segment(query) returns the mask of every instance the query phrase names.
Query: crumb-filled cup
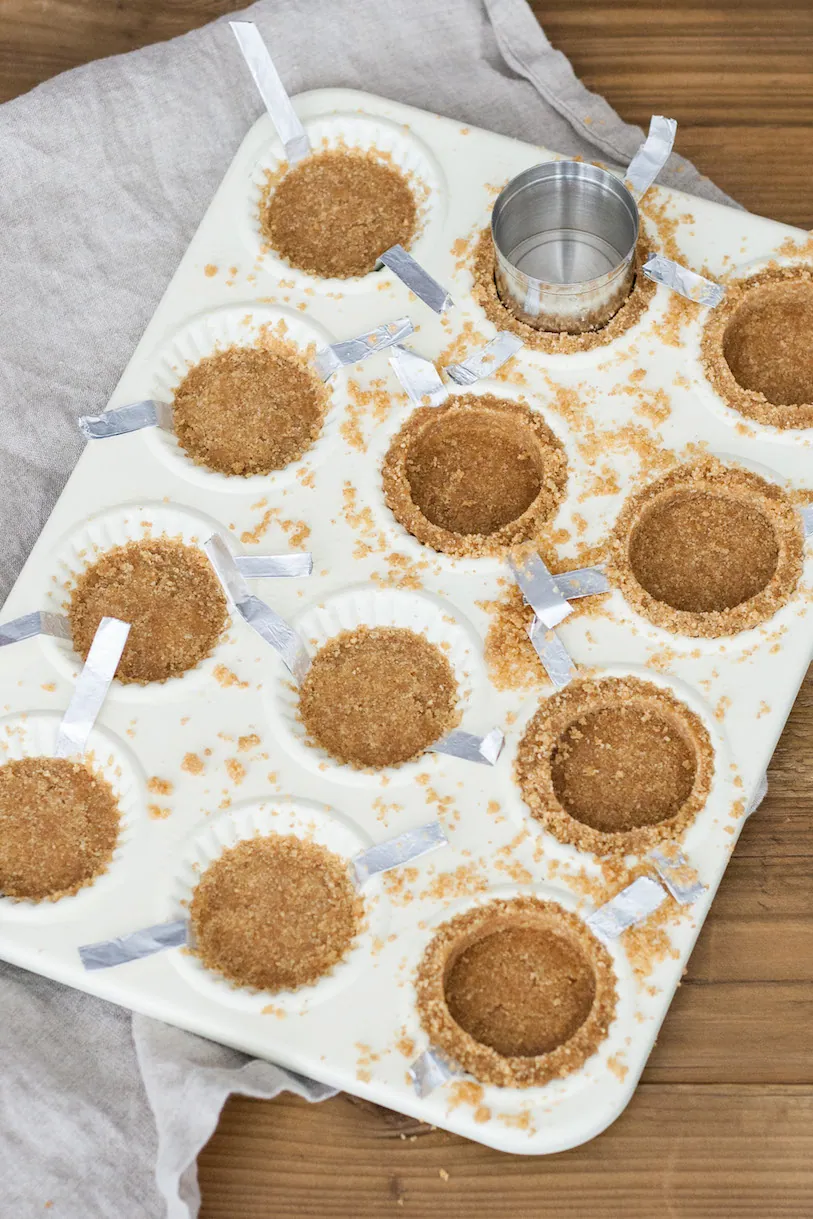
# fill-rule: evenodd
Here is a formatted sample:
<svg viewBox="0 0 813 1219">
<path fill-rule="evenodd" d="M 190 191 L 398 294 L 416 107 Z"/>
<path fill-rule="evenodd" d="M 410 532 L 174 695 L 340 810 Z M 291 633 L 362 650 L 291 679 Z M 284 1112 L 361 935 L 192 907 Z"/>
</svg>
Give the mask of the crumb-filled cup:
<svg viewBox="0 0 813 1219">
<path fill-rule="evenodd" d="M 639 229 L 639 215 L 635 198 L 618 177 L 598 167 L 575 161 L 558 161 L 535 166 L 514 177 L 502 190 L 493 207 L 491 228 L 496 260 L 496 287 L 503 304 L 521 320 L 539 330 L 578 334 L 601 328 L 616 313 L 630 293 L 634 275 L 634 255 Z"/>
</svg>

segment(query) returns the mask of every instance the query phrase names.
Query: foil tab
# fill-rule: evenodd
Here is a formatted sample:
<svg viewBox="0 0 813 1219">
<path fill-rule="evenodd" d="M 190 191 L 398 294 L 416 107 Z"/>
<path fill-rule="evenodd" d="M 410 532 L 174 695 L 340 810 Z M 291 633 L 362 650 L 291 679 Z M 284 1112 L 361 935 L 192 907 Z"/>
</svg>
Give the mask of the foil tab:
<svg viewBox="0 0 813 1219">
<path fill-rule="evenodd" d="M 355 879 L 358 886 L 362 887 L 371 876 L 391 870 L 425 854 L 448 845 L 448 840 L 439 821 L 434 820 L 360 852 L 352 860 Z"/>
<path fill-rule="evenodd" d="M 576 666 L 561 640 L 552 629 L 548 628 L 535 616 L 527 632 L 532 644 L 551 682 L 556 689 L 561 689 L 575 677 L 577 670 Z"/>
<path fill-rule="evenodd" d="M 341 367 L 357 363 L 380 351 L 384 350 L 403 340 L 414 332 L 414 325 L 409 317 L 403 317 L 392 322 L 379 326 L 359 337 L 335 343 L 318 351 L 314 362 L 317 371 L 325 382 Z"/>
<path fill-rule="evenodd" d="M 112 617 L 103 617 L 97 629 L 85 662 L 77 680 L 75 689 L 58 729 L 54 756 L 61 758 L 84 753 L 89 737 L 113 679 L 130 630 L 130 624 Z"/>
<path fill-rule="evenodd" d="M 652 878 L 643 876 L 638 878 L 609 901 L 593 912 L 586 920 L 588 927 L 600 940 L 617 940 L 624 931 L 646 920 L 667 898 L 666 890 Z"/>
<path fill-rule="evenodd" d="M 435 1051 L 428 1049 L 412 1063 L 407 1072 L 418 1097 L 423 1098 L 427 1096 L 438 1087 L 459 1074 Z"/>
<path fill-rule="evenodd" d="M 313 560 L 311 552 L 299 552 L 290 554 L 274 555 L 243 555 L 235 556 L 235 564 L 240 574 L 245 578 L 259 579 L 268 578 L 286 578 L 311 576 L 313 567 Z"/>
<path fill-rule="evenodd" d="M 717 307 L 725 296 L 725 286 L 716 283 L 677 263 L 658 254 L 650 254 L 642 268 L 642 273 L 655 283 L 663 285 L 698 304 L 709 307 Z"/>
<path fill-rule="evenodd" d="M 648 135 L 633 157 L 624 176 L 624 182 L 638 202 L 642 198 L 666 163 L 672 151 L 677 128 L 677 121 L 663 116 L 656 115 L 651 118 Z"/>
<path fill-rule="evenodd" d="M 310 154 L 311 146 L 304 128 L 294 109 L 259 30 L 253 22 L 231 21 L 230 25 L 260 95 L 284 148 L 289 165 L 293 166 Z"/>
<path fill-rule="evenodd" d="M 504 735 L 500 729 L 494 728 L 485 737 L 460 730 L 454 730 L 428 748 L 428 752 L 453 756 L 464 760 L 493 766 L 499 757 L 504 744 Z"/>
<path fill-rule="evenodd" d="M 763 773 L 752 796 L 745 809 L 745 818 L 750 817 L 762 803 L 768 793 L 768 786 L 767 773 Z"/>
<path fill-rule="evenodd" d="M 460 385 L 470 385 L 482 378 L 491 375 L 517 353 L 525 345 L 520 338 L 510 332 L 501 332 L 478 352 L 474 353 L 461 362 L 444 367 L 445 371 L 450 378 Z"/>
<path fill-rule="evenodd" d="M 78 947 L 79 956 L 86 971 L 93 971 L 110 968 L 172 948 L 184 946 L 188 943 L 189 923 L 185 920 L 178 920 L 144 928 L 123 936 Z"/>
<path fill-rule="evenodd" d="M 450 295 L 443 286 L 430 275 L 399 243 L 386 250 L 380 257 L 378 263 L 384 265 L 400 279 L 410 291 L 437 313 L 442 314 L 455 306 Z"/>
<path fill-rule="evenodd" d="M 801 510 L 805 539 L 813 535 L 813 504 L 805 506 Z"/>
<path fill-rule="evenodd" d="M 15 643 L 39 635 L 45 635 L 66 639 L 71 639 L 70 625 L 67 616 L 45 611 L 35 611 L 0 625 L 0 647 Z"/>
<path fill-rule="evenodd" d="M 520 558 L 509 557 L 509 565 L 516 581 L 526 601 L 541 622 L 549 628 L 554 628 L 572 612 L 572 608 L 557 586 L 557 578 L 552 575 L 538 554 L 529 551 Z"/>
<path fill-rule="evenodd" d="M 78 421 L 80 431 L 89 440 L 105 439 L 127 434 L 150 427 L 160 427 L 172 430 L 172 409 L 170 404 L 151 400 L 145 400 L 108 410 L 94 416 L 81 416 Z"/>
<path fill-rule="evenodd" d="M 297 632 L 280 616 L 265 603 L 251 593 L 234 559 L 222 538 L 218 534 L 214 534 L 205 542 L 203 547 L 227 595 L 241 618 L 265 640 L 281 658 L 298 684 L 303 681 L 310 666 L 310 658 L 304 642 Z"/>
<path fill-rule="evenodd" d="M 567 573 L 556 575 L 555 582 L 558 589 L 569 600 L 577 599 L 606 592 L 610 589 L 610 584 L 601 565 L 577 569 Z"/>
<path fill-rule="evenodd" d="M 392 349 L 389 358 L 389 362 L 402 387 L 414 405 L 440 406 L 448 396 L 449 390 L 443 383 L 434 363 L 410 349 L 395 344 Z"/>
<path fill-rule="evenodd" d="M 648 855 L 663 883 L 676 902 L 682 905 L 690 905 L 697 901 L 708 888 L 698 880 L 696 873 L 683 853 L 675 844 L 670 844 L 668 856 L 663 850 L 656 848 L 650 851 Z"/>
</svg>

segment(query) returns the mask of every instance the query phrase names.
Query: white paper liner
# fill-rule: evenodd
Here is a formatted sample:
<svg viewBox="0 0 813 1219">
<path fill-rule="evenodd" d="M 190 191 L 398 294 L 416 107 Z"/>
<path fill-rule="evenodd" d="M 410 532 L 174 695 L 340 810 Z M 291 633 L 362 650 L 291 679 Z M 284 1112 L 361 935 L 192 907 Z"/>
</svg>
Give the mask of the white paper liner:
<svg viewBox="0 0 813 1219">
<path fill-rule="evenodd" d="M 406 590 L 380 589 L 364 586 L 345 591 L 306 611 L 293 620 L 292 625 L 305 640 L 312 656 L 330 639 L 342 632 L 360 627 L 400 627 L 412 630 L 440 648 L 452 667 L 458 684 L 458 704 L 462 712 L 461 728 L 469 727 L 467 711 L 475 689 L 482 683 L 480 642 L 469 626 L 460 621 L 453 606 L 444 601 Z M 364 770 L 340 763 L 321 748 L 307 744 L 305 728 L 298 716 L 299 690 L 287 676 L 281 674 L 271 688 L 267 705 L 274 729 L 284 740 L 284 745 L 301 764 L 333 781 L 360 787 L 395 786 L 413 782 L 417 774 L 432 767 L 433 757 L 428 752 L 415 761 L 379 770 Z"/>
<path fill-rule="evenodd" d="M 354 856 L 372 844 L 360 829 L 339 813 L 323 804 L 286 797 L 270 797 L 266 800 L 233 807 L 229 812 L 212 818 L 186 844 L 170 883 L 169 902 L 159 911 L 166 921 L 187 918 L 195 887 L 206 868 L 226 850 L 242 841 L 271 834 L 291 835 L 310 840 L 347 859 L 349 870 Z M 191 952 L 182 950 L 168 954 L 168 958 L 187 981 L 211 999 L 248 1012 L 258 1012 L 268 1005 L 278 1009 L 299 1012 L 330 999 L 355 980 L 373 962 L 373 937 L 381 937 L 385 929 L 385 916 L 377 900 L 381 882 L 373 876 L 364 887 L 365 916 L 363 928 L 346 958 L 315 984 L 293 991 L 270 992 L 235 986 L 225 978 L 206 968 Z"/>
<path fill-rule="evenodd" d="M 638 202 L 653 183 L 671 155 L 677 129 L 677 121 L 663 116 L 654 115 L 651 119 L 647 136 L 633 157 L 624 176 L 624 183 Z"/>
<path fill-rule="evenodd" d="M 308 138 L 279 76 L 268 49 L 254 22 L 240 22 L 230 21 L 230 25 L 244 59 L 285 150 L 285 154 L 290 164 L 296 164 L 311 152 Z"/>
<path fill-rule="evenodd" d="M 117 844 L 107 870 L 75 894 L 55 901 L 19 901 L 0 896 L 0 921 L 50 922 L 83 917 L 92 904 L 111 896 L 126 871 L 129 848 L 143 822 L 146 796 L 143 777 L 140 768 L 126 745 L 105 729 L 94 727 L 88 741 L 84 760 L 111 785 L 117 798 L 120 812 L 120 826 Z M 0 719 L 0 764 L 27 757 L 54 757 L 61 713 L 32 711 Z"/>
<path fill-rule="evenodd" d="M 143 388 L 155 401 L 171 403 L 175 391 L 190 369 L 207 356 L 232 346 L 254 347 L 263 329 L 293 346 L 301 355 L 313 362 L 318 350 L 332 343 L 332 336 L 319 325 L 297 312 L 274 306 L 244 303 L 218 309 L 192 318 L 153 353 Z M 257 496 L 291 483 L 305 467 L 312 467 L 326 457 L 338 432 L 340 411 L 329 385 L 327 392 L 332 398 L 319 436 L 299 460 L 290 463 L 281 470 L 248 476 L 227 475 L 196 464 L 180 445 L 174 433 L 161 428 L 146 428 L 144 437 L 157 456 L 177 475 L 208 490 Z"/>
<path fill-rule="evenodd" d="M 82 522 L 57 544 L 47 580 L 40 591 L 43 610 L 65 615 L 70 594 L 77 577 L 111 548 L 135 541 L 165 535 L 170 538 L 202 549 L 204 541 L 216 529 L 226 538 L 229 534 L 213 518 L 168 504 L 145 503 L 121 505 Z M 107 697 L 112 700 L 150 704 L 165 697 L 184 697 L 211 679 L 215 667 L 223 661 L 223 648 L 229 624 L 228 619 L 224 633 L 211 655 L 201 660 L 195 668 L 161 683 L 140 684 L 114 681 Z M 84 663 L 74 649 L 70 639 L 42 636 L 41 646 L 53 666 L 72 683 Z"/>
<path fill-rule="evenodd" d="M 446 186 L 442 171 L 431 151 L 405 127 L 383 118 L 357 113 L 336 113 L 305 121 L 305 130 L 314 152 L 343 148 L 359 151 L 376 151 L 382 154 L 382 162 L 402 171 L 413 190 L 418 208 L 418 226 L 409 252 L 419 263 L 437 237 L 445 216 L 446 204 Z M 283 150 L 276 139 L 252 168 L 241 227 L 248 248 L 254 256 L 262 254 L 261 268 L 285 284 L 292 284 L 297 293 L 310 288 L 322 293 L 342 293 L 376 290 L 385 276 L 396 282 L 391 272 L 384 270 L 353 278 L 317 277 L 293 267 L 269 248 L 260 226 L 260 211 L 268 174 L 277 175 L 284 162 Z"/>
</svg>

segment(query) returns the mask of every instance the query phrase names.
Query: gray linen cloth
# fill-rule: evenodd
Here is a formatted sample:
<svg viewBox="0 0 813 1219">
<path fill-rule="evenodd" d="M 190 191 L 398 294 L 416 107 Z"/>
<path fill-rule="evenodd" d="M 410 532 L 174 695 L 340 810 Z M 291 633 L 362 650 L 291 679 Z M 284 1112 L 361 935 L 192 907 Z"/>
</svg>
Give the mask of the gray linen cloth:
<svg viewBox="0 0 813 1219">
<path fill-rule="evenodd" d="M 0 108 L 0 300 L 0 595 L 5 596 L 80 454 L 77 415 L 102 410 L 234 153 L 262 108 L 227 25 L 219 22 L 170 42 L 77 69 Z M 285 1088 L 315 1101 L 331 1093 L 319 1084 L 0 963 L 0 1218 L 19 1219 L 49 1214 L 62 1219 L 190 1217 L 199 1209 L 196 1161 L 230 1092 L 270 1098 Z M 363 89 L 564 152 L 626 164 L 643 136 L 577 80 L 566 58 L 551 47 L 523 0 L 375 0 L 262 0 L 244 13 L 258 23 L 289 92 L 334 85 Z M 660 180 L 719 201 L 726 196 L 675 155 Z"/>
</svg>

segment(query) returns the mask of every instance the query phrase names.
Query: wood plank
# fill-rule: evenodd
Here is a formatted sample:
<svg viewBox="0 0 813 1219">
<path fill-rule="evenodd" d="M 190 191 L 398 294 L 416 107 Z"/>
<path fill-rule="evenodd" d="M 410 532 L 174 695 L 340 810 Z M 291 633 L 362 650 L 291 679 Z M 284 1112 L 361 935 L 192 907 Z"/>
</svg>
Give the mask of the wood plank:
<svg viewBox="0 0 813 1219">
<path fill-rule="evenodd" d="M 358 1106 L 342 1096 L 314 1107 L 287 1095 L 267 1104 L 235 1097 L 227 1106 L 220 1132 L 199 1158 L 205 1196 L 201 1219 L 288 1219 L 376 1219 L 380 1216 L 441 1216 L 445 1219 L 544 1219 L 548 1216 L 605 1219 L 710 1219 L 809 1217 L 813 1185 L 813 1089 L 806 1087 L 667 1086 L 643 1084 L 622 1117 L 597 1140 L 573 1151 L 546 1158 L 512 1157 L 435 1130 L 420 1135 L 387 1120 L 381 1112 Z"/>
</svg>

